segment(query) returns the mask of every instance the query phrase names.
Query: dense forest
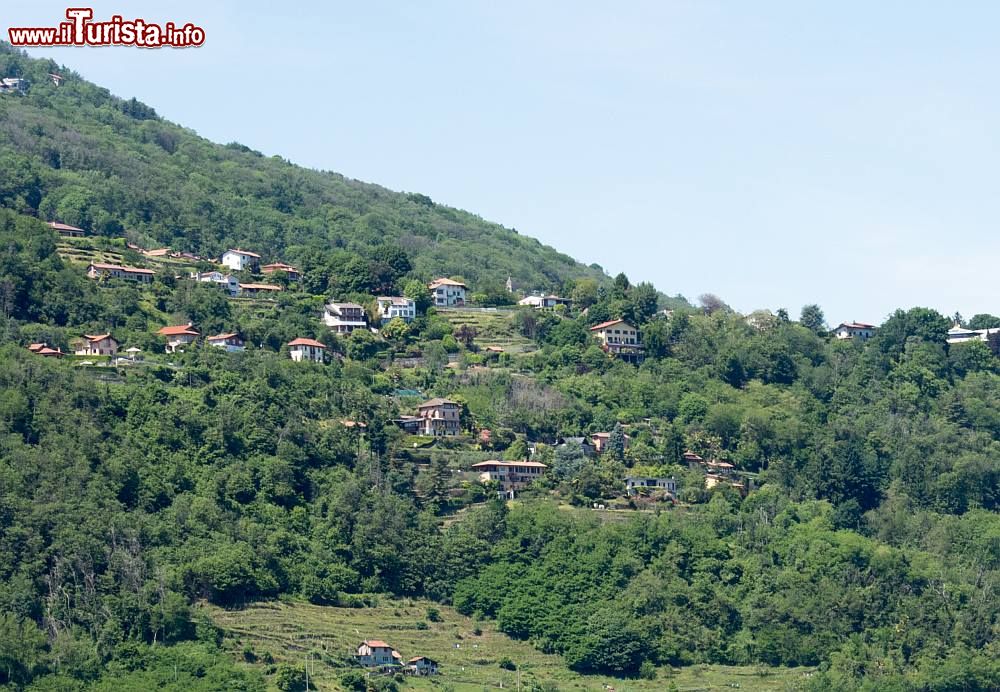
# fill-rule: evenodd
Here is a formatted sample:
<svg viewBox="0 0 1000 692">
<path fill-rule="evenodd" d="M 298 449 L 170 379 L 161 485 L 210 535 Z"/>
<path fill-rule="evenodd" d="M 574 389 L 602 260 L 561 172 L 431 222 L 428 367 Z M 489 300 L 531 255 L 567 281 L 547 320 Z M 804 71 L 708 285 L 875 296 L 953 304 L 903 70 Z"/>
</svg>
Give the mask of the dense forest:
<svg viewBox="0 0 1000 692">
<path fill-rule="evenodd" d="M 796 321 L 783 308 L 741 316 L 710 295 L 697 309 L 620 275 L 612 280 L 522 236 L 433 202 L 261 157 L 243 147 L 214 145 L 53 65 L 4 49 L 0 69 L 32 79 L 27 95 L 0 94 L 0 686 L 12 689 L 265 689 L 272 681 L 220 654 L 220 631 L 192 607 L 203 600 L 228 607 L 279 597 L 361 607 L 371 595 L 421 596 L 451 605 L 563 659 L 575 671 L 632 677 L 654 674 L 657 667 L 699 664 L 816 666 L 809 689 L 987 690 L 1000 688 L 1000 349 L 997 339 L 949 345 L 944 336 L 954 320 L 922 307 L 894 311 L 870 340 L 831 338 L 818 306 L 806 306 Z M 75 246 L 43 223 L 54 218 L 92 232 L 86 243 L 144 261 L 125 244 L 166 245 L 207 255 L 241 244 L 304 266 L 304 280 L 272 301 L 240 301 L 160 268 L 149 286 L 87 279 L 86 265 L 68 258 Z M 428 306 L 420 287 L 436 274 L 463 276 L 484 306 L 499 303 L 505 277 L 573 297 L 572 310 L 509 309 L 495 318 L 523 348 L 489 351 L 482 333 Z M 411 323 L 333 336 L 317 318 L 326 299 L 359 299 L 376 289 L 418 295 L 421 315 Z M 508 504 L 462 475 L 471 459 L 528 457 L 550 467 L 545 477 Z M 462 434 L 452 439 L 415 439 L 390 423 L 414 408 L 413 393 L 451 398 L 462 406 Z M 571 509 L 619 499 L 625 473 L 674 476 L 678 502 L 621 511 L 615 521 Z M 67 351 L 78 336 L 105 332 L 147 354 L 141 366 L 42 357 L 24 347 L 41 340 Z M 237 354 L 202 345 L 168 356 L 155 329 L 186 320 L 208 333 L 237 330 L 252 347 Z M 622 362 L 598 348 L 588 328 L 617 317 L 639 326 L 647 354 L 641 366 Z M 684 463 L 685 451 L 731 462 L 753 485 L 748 493 L 726 484 L 706 489 L 702 473 Z M 324 364 L 291 362 L 285 343 L 301 335 L 319 338 L 334 355 Z M 611 430 L 609 449 L 595 457 L 559 440 Z M 965 324 L 1000 327 L 997 317 L 979 314 Z M 57 69 L 68 78 L 58 88 L 44 77 Z"/>
</svg>

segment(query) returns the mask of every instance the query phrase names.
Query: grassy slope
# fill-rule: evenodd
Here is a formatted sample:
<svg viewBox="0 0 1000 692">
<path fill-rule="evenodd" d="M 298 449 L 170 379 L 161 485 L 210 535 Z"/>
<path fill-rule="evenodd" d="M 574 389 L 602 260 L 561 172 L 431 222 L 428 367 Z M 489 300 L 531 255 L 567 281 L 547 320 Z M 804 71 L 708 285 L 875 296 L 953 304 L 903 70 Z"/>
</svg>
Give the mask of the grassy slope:
<svg viewBox="0 0 1000 692">
<path fill-rule="evenodd" d="M 491 622 L 476 622 L 444 606 L 416 600 L 392 601 L 383 597 L 378 607 L 357 609 L 317 606 L 304 603 L 281 602 L 261 603 L 242 610 L 228 610 L 206 605 L 200 606 L 227 634 L 226 645 L 238 659 L 249 646 L 259 659 L 269 653 L 277 663 L 293 663 L 303 667 L 311 654 L 310 672 L 319 690 L 336 690 L 341 667 L 361 638 L 380 638 L 395 646 L 405 658 L 423 654 L 441 662 L 441 675 L 432 679 L 408 678 L 407 689 L 440 689 L 446 684 L 458 691 L 516 687 L 516 673 L 499 668 L 498 662 L 507 657 L 520 665 L 522 687 L 528 689 L 533 682 L 554 684 L 561 690 L 603 690 L 607 684 L 618 690 L 650 691 L 667 689 L 672 682 L 680 690 L 742 689 L 747 690 L 795 690 L 810 670 L 752 667 L 698 666 L 677 670 L 661 669 L 657 680 L 620 680 L 597 676 L 582 676 L 567 670 L 560 657 L 541 653 L 526 642 L 515 641 L 496 631 Z M 418 623 L 425 622 L 428 606 L 440 610 L 441 622 L 427 622 L 428 629 L 418 629 Z M 481 635 L 473 634 L 476 627 L 481 629 Z"/>
</svg>

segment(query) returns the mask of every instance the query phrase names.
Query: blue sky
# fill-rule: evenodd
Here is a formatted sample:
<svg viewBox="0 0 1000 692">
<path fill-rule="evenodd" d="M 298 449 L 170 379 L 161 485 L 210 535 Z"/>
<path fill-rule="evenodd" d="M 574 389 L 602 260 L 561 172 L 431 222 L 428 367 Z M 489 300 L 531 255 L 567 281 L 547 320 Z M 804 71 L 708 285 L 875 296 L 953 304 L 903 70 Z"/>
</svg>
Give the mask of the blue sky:
<svg viewBox="0 0 1000 692">
<path fill-rule="evenodd" d="M 218 142 L 236 141 L 309 167 L 331 170 L 399 190 L 418 191 L 532 235 L 582 260 L 691 298 L 713 291 L 739 310 L 786 307 L 795 317 L 803 303 L 818 302 L 832 325 L 844 320 L 880 322 L 894 307 L 927 306 L 949 313 L 1000 312 L 996 276 L 1000 261 L 1000 197 L 994 190 L 998 157 L 1000 43 L 996 39 L 1000 8 L 997 3 L 863 2 L 471 2 L 191 2 L 120 2 L 93 5 L 98 20 L 116 14 L 156 21 L 195 22 L 207 31 L 205 46 L 188 50 L 112 48 L 32 49 L 31 55 L 52 57 L 123 97 L 137 96 L 166 117 Z M 56 24 L 64 14 L 65 2 L 7 0 L 3 26 Z"/>
</svg>

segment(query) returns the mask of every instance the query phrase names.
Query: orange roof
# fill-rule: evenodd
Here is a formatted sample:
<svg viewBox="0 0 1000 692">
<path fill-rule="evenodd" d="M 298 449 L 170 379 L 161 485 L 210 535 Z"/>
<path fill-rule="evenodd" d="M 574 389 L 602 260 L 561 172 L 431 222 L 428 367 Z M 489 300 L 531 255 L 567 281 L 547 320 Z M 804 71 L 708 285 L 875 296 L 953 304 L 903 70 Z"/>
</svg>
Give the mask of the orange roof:
<svg viewBox="0 0 1000 692">
<path fill-rule="evenodd" d="M 106 334 L 100 335 L 83 335 L 84 339 L 93 342 L 98 342 L 102 341 L 106 339 L 112 338 L 110 333 Z"/>
<path fill-rule="evenodd" d="M 285 271 L 298 272 L 297 268 L 286 263 L 278 262 L 265 265 L 260 269 L 264 273 L 270 273 L 274 271 Z"/>
<path fill-rule="evenodd" d="M 212 341 L 225 340 L 233 338 L 238 337 L 238 333 L 225 333 L 212 336 L 206 337 L 206 341 Z"/>
<path fill-rule="evenodd" d="M 592 331 L 603 329 L 620 323 L 627 324 L 623 319 L 617 319 L 601 323 L 590 328 L 591 332 Z"/>
<path fill-rule="evenodd" d="M 186 325 L 174 326 L 167 326 L 160 329 L 158 333 L 165 336 L 184 335 L 186 334 L 196 336 L 200 333 L 194 329 L 190 323 Z"/>
<path fill-rule="evenodd" d="M 324 349 L 327 347 L 320 342 L 313 339 L 307 338 L 297 338 L 292 341 L 288 343 L 288 346 L 311 346 Z"/>
<path fill-rule="evenodd" d="M 40 355 L 45 356 L 61 356 L 66 355 L 58 349 L 53 349 L 48 347 L 44 347 L 36 352 Z"/>
<path fill-rule="evenodd" d="M 48 345 L 44 342 L 37 343 L 32 343 L 27 347 L 29 351 L 36 352 L 46 347 Z"/>
<path fill-rule="evenodd" d="M 362 643 L 372 648 L 387 648 L 391 649 L 392 647 L 384 641 L 378 640 L 366 640 Z"/>
</svg>

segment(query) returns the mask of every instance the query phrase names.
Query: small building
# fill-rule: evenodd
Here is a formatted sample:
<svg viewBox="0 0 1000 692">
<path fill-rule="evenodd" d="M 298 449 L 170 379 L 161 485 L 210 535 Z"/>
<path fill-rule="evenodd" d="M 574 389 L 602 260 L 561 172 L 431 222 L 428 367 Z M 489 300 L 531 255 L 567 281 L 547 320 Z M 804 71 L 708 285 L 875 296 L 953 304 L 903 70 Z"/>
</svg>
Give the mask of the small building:
<svg viewBox="0 0 1000 692">
<path fill-rule="evenodd" d="M 239 296 L 244 297 L 271 296 L 283 290 L 281 286 L 277 285 L 256 283 L 239 283 Z"/>
<path fill-rule="evenodd" d="M 234 297 L 240 294 L 240 285 L 238 280 L 235 276 L 217 271 L 199 273 L 199 272 L 191 273 L 190 278 L 196 281 L 204 283 L 211 283 L 225 290 L 229 295 Z"/>
<path fill-rule="evenodd" d="M 388 296 L 380 296 L 376 298 L 378 306 L 378 310 L 381 323 L 384 324 L 396 318 L 402 319 L 406 323 L 412 322 L 416 317 L 416 312 L 415 301 L 406 297 Z"/>
<path fill-rule="evenodd" d="M 88 234 L 85 230 L 71 225 L 51 221 L 47 224 L 61 236 L 66 237 L 84 237 Z"/>
<path fill-rule="evenodd" d="M 151 283 L 155 272 L 148 269 L 109 264 L 101 263 L 91 263 L 88 268 L 87 272 L 88 278 L 95 279 L 106 277 L 117 278 L 144 283 Z"/>
<path fill-rule="evenodd" d="M 424 676 L 437 675 L 439 671 L 439 664 L 435 661 L 425 656 L 418 656 L 412 658 L 407 661 L 407 667 L 410 672 L 415 675 Z"/>
<path fill-rule="evenodd" d="M 26 348 L 31 352 L 44 357 L 54 357 L 59 358 L 67 355 L 58 348 L 53 348 L 48 345 L 46 341 L 39 343 L 32 343 Z"/>
<path fill-rule="evenodd" d="M 530 483 L 540 478 L 547 466 L 539 462 L 527 461 L 509 461 L 491 460 L 472 464 L 471 469 L 480 473 L 481 482 L 496 482 L 498 486 L 498 494 L 513 500 L 516 491 L 521 490 Z"/>
<path fill-rule="evenodd" d="M 379 640 L 364 640 L 357 648 L 355 657 L 359 664 L 366 667 L 373 667 L 400 666 L 402 661 L 400 653 L 383 641 Z"/>
<path fill-rule="evenodd" d="M 644 357 L 644 349 L 639 338 L 638 330 L 624 320 L 618 319 L 599 324 L 590 328 L 590 332 L 598 341 L 602 349 L 606 352 L 628 362 L 640 363 Z"/>
<path fill-rule="evenodd" d="M 851 322 L 849 323 L 841 323 L 834 331 L 836 338 L 841 340 L 852 339 L 857 339 L 863 341 L 870 339 L 875 333 L 877 328 L 873 325 L 863 323 Z"/>
<path fill-rule="evenodd" d="M 601 454 L 607 449 L 611 434 L 608 432 L 599 432 L 597 433 L 593 433 L 590 437 L 591 442 L 596 453 Z M 626 434 L 624 437 L 624 443 L 625 449 L 628 449 L 630 445 L 630 437 Z"/>
<path fill-rule="evenodd" d="M 626 495 L 631 496 L 638 494 L 644 490 L 662 491 L 672 496 L 676 496 L 676 482 L 674 478 L 643 477 L 635 476 L 628 476 L 625 478 L 626 490 Z"/>
<path fill-rule="evenodd" d="M 699 465 L 704 463 L 704 459 L 699 455 L 693 452 L 689 451 L 685 451 L 682 456 L 683 461 L 689 465 L 689 467 L 693 467 L 693 465 Z"/>
<path fill-rule="evenodd" d="M 334 333 L 343 334 L 349 334 L 356 329 L 366 329 L 368 325 L 364 307 L 355 303 L 328 303 L 324 309 L 323 321 Z"/>
<path fill-rule="evenodd" d="M 464 306 L 467 300 L 467 293 L 468 287 L 464 284 L 448 278 L 439 278 L 427 284 L 430 290 L 436 307 L 443 307 Z"/>
<path fill-rule="evenodd" d="M 101 335 L 84 335 L 80 345 L 75 349 L 74 354 L 78 356 L 113 356 L 117 354 L 119 346 L 118 342 L 109 334 L 103 334 Z"/>
<path fill-rule="evenodd" d="M 564 305 L 568 307 L 572 302 L 568 299 L 563 298 L 553 295 L 532 295 L 524 298 L 518 301 L 518 305 L 533 307 L 537 309 L 552 309 L 559 305 Z"/>
<path fill-rule="evenodd" d="M 297 268 L 288 264 L 280 262 L 263 265 L 261 268 L 261 274 L 268 275 L 278 272 L 284 272 L 287 276 L 289 281 L 296 282 L 300 280 L 301 274 Z"/>
<path fill-rule="evenodd" d="M 248 271 L 255 272 L 259 270 L 261 257 L 259 254 L 238 249 L 229 249 L 221 256 L 220 263 L 235 271 Z"/>
<path fill-rule="evenodd" d="M 162 327 L 157 333 L 166 338 L 166 351 L 169 353 L 175 353 L 179 351 L 183 351 L 183 347 L 193 344 L 201 334 L 195 330 L 190 322 L 185 325 L 170 326 Z"/>
<path fill-rule="evenodd" d="M 420 416 L 413 416 L 405 415 L 392 420 L 391 422 L 408 434 L 420 434 L 424 424 L 424 419 Z"/>
<path fill-rule="evenodd" d="M 26 93 L 28 85 L 28 80 L 21 78 L 8 77 L 0 79 L 0 93 L 9 92 L 14 92 L 22 94 Z"/>
<path fill-rule="evenodd" d="M 144 250 L 140 253 L 147 257 L 160 258 L 165 257 L 172 256 L 172 250 L 168 247 L 149 250 Z"/>
<path fill-rule="evenodd" d="M 418 416 L 423 420 L 420 430 L 421 434 L 431 436 L 454 436 L 460 433 L 460 416 L 461 408 L 458 403 L 444 398 L 434 398 L 425 402 L 418 407 Z"/>
<path fill-rule="evenodd" d="M 297 338 L 288 343 L 290 356 L 292 360 L 298 362 L 307 361 L 323 363 L 325 358 L 326 346 L 320 342 L 309 338 Z"/>
<path fill-rule="evenodd" d="M 223 349 L 229 352 L 237 352 L 245 350 L 245 344 L 241 337 L 236 333 L 224 333 L 207 337 L 205 341 L 207 345 Z"/>
<path fill-rule="evenodd" d="M 958 344 L 976 341 L 988 342 L 991 336 L 1000 332 L 1000 328 L 990 328 L 974 330 L 965 328 L 957 323 L 947 331 L 946 342 L 949 344 Z"/>
</svg>

